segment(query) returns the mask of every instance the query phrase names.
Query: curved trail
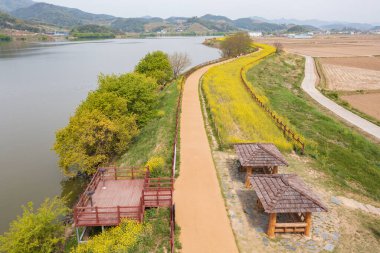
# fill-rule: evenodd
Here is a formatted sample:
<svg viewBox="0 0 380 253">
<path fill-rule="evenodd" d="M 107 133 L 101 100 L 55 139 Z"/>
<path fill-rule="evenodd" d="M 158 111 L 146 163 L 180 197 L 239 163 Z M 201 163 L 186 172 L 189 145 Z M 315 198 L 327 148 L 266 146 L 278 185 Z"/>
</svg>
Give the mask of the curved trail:
<svg viewBox="0 0 380 253">
<path fill-rule="evenodd" d="M 380 140 L 380 127 L 370 122 L 347 110 L 326 97 L 317 90 L 315 86 L 317 81 L 317 76 L 315 70 L 315 64 L 313 58 L 310 56 L 304 56 L 306 60 L 305 65 L 305 77 L 301 85 L 302 89 L 312 97 L 317 102 L 348 122 Z"/>
<path fill-rule="evenodd" d="M 181 233 L 180 240 L 182 244 L 182 252 L 187 253 L 215 252 L 220 253 L 233 253 L 238 251 L 222 195 L 213 161 L 209 144 L 204 125 L 198 91 L 199 83 L 201 76 L 215 64 L 201 68 L 189 76 L 186 81 L 184 88 L 182 106 L 180 139 L 181 137 L 180 150 L 181 163 L 180 168 L 180 175 L 175 184 L 176 220 L 181 228 Z"/>
</svg>

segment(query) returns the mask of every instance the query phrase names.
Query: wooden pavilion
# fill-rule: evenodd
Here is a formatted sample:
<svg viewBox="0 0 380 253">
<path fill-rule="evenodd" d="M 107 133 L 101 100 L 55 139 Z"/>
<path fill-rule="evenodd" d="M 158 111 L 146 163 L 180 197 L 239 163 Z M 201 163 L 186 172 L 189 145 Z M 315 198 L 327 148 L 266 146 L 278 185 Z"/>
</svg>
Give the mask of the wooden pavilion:
<svg viewBox="0 0 380 253">
<path fill-rule="evenodd" d="M 294 174 L 276 174 L 274 175 L 262 174 L 251 176 L 250 179 L 252 186 L 256 193 L 258 198 L 257 203 L 259 209 L 262 209 L 269 214 L 269 220 L 267 233 L 270 238 L 274 237 L 276 233 L 302 233 L 306 236 L 310 236 L 312 215 L 310 214 L 313 212 L 328 212 L 327 208 L 313 192 L 310 188 L 308 188 L 298 176 Z"/>
<path fill-rule="evenodd" d="M 240 170 L 246 172 L 246 177 L 245 184 L 248 189 L 250 186 L 250 181 L 249 179 L 252 174 L 260 173 L 265 174 L 278 174 L 278 166 L 288 166 L 287 162 L 281 153 L 274 144 L 270 143 L 242 143 L 240 144 L 235 144 L 234 147 L 237 154 L 240 165 Z"/>
</svg>

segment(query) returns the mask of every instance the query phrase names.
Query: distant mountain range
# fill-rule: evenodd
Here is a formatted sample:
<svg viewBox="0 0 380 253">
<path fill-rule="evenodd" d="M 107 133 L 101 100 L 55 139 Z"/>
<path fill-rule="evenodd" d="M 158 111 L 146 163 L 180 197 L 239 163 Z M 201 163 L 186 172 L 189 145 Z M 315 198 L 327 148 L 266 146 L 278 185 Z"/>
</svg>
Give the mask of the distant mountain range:
<svg viewBox="0 0 380 253">
<path fill-rule="evenodd" d="M 119 32 L 150 33 L 176 33 L 180 32 L 187 33 L 219 33 L 230 32 L 239 30 L 254 31 L 260 31 L 266 33 L 301 33 L 318 31 L 323 30 L 352 31 L 368 31 L 375 28 L 375 25 L 368 24 L 341 22 L 334 22 L 314 20 L 278 19 L 271 20 L 260 17 L 251 17 L 232 20 L 227 17 L 208 14 L 201 17 L 172 17 L 165 19 L 154 17 L 146 16 L 139 18 L 129 18 L 115 17 L 111 15 L 87 13 L 78 9 L 65 7 L 44 3 L 37 3 L 30 0 L 0 0 L 0 10 L 4 11 L 17 18 L 29 21 L 54 25 L 59 27 L 70 28 L 82 25 L 93 24 L 105 26 L 109 27 Z"/>
<path fill-rule="evenodd" d="M 1 11 L 10 12 L 20 8 L 23 8 L 28 7 L 36 3 L 31 0 L 0 0 L 0 9 Z"/>
</svg>

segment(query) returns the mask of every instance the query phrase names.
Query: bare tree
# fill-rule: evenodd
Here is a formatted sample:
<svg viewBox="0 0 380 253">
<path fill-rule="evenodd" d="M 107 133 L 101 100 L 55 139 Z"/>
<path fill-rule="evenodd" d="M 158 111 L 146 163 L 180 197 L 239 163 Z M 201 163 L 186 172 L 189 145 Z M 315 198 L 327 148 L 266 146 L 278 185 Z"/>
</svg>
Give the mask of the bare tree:
<svg viewBox="0 0 380 253">
<path fill-rule="evenodd" d="M 278 42 L 276 42 L 273 44 L 276 49 L 276 53 L 278 54 L 283 52 L 284 51 L 282 43 Z"/>
<path fill-rule="evenodd" d="M 191 62 L 190 58 L 189 58 L 188 54 L 179 52 L 176 52 L 169 56 L 169 59 L 173 69 L 174 77 L 177 78 L 181 73 L 181 72 L 189 66 L 190 66 Z"/>
</svg>

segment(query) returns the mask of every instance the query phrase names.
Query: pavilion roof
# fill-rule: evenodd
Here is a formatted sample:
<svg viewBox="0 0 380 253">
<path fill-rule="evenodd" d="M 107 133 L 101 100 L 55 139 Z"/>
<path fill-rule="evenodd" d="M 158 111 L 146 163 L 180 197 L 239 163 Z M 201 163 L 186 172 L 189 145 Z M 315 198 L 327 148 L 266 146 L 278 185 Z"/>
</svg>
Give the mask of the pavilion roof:
<svg viewBox="0 0 380 253">
<path fill-rule="evenodd" d="M 235 144 L 234 147 L 238 156 L 239 161 L 243 167 L 261 167 L 282 166 L 288 166 L 287 162 L 281 153 L 274 144 L 270 143 L 242 143 L 240 144 Z"/>
<path fill-rule="evenodd" d="M 309 188 L 305 184 L 296 174 L 258 174 L 251 177 L 250 179 L 252 186 L 261 202 L 266 213 L 288 213 L 311 212 L 326 212 L 328 209 L 320 200 L 318 196 Z"/>
</svg>

